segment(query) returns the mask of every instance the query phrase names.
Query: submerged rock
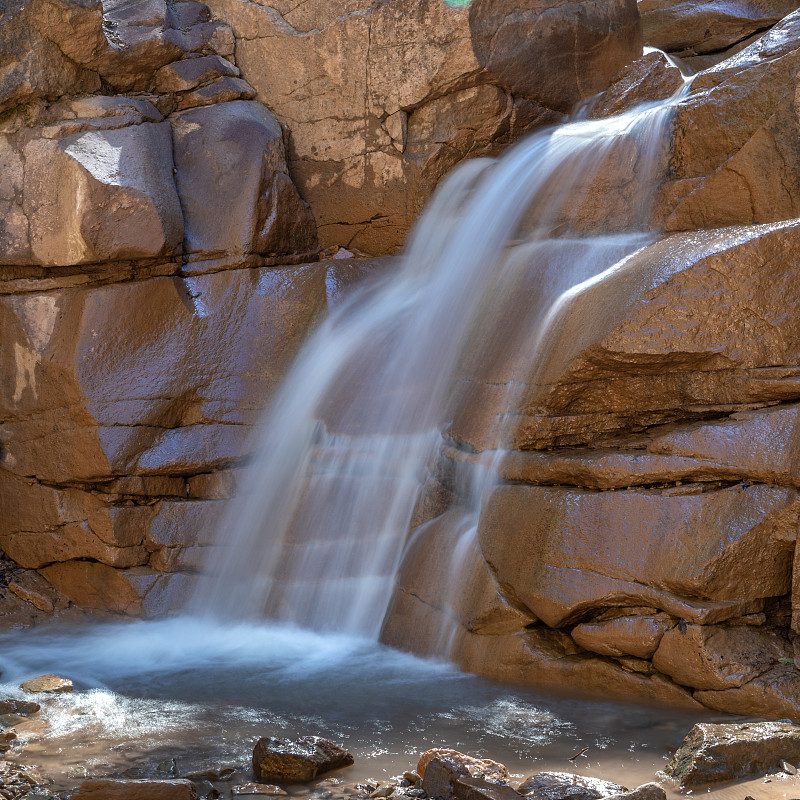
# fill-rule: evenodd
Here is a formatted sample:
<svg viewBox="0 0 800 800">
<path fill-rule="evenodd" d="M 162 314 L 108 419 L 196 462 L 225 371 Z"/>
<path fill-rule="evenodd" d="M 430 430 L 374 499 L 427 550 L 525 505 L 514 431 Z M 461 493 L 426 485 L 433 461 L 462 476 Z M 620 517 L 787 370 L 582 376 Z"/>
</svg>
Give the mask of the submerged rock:
<svg viewBox="0 0 800 800">
<path fill-rule="evenodd" d="M 271 784 L 246 783 L 236 785 L 231 788 L 231 794 L 235 796 L 244 795 L 286 796 L 288 793 L 277 785 Z"/>
<path fill-rule="evenodd" d="M 23 716 L 28 716 L 37 712 L 40 710 L 40 705 L 37 703 L 9 698 L 10 699 L 0 700 L 0 714 L 15 714 Z"/>
<path fill-rule="evenodd" d="M 694 726 L 664 769 L 665 773 L 680 783 L 683 788 L 699 786 L 731 780 L 780 768 L 782 761 L 797 763 L 800 758 L 800 726 L 787 722 L 721 724 L 699 723 Z"/>
<path fill-rule="evenodd" d="M 258 779 L 280 783 L 306 783 L 316 778 L 318 774 L 352 765 L 354 761 L 353 756 L 341 747 L 326 739 L 307 735 L 294 740 L 272 737 L 259 739 L 253 751 L 253 769 Z"/>
<path fill-rule="evenodd" d="M 20 686 L 21 690 L 31 693 L 67 693 L 73 691 L 73 684 L 71 680 L 60 677 L 56 675 L 48 674 L 23 682 Z"/>
</svg>

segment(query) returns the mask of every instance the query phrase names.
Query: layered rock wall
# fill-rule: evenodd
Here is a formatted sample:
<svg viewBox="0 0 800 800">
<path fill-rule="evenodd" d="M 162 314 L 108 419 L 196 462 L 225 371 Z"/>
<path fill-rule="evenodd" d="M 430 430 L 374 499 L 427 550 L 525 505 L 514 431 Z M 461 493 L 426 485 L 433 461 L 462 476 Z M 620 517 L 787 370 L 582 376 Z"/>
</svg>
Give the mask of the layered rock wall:
<svg viewBox="0 0 800 800">
<path fill-rule="evenodd" d="M 675 111 L 670 162 L 656 207 L 656 219 L 668 233 L 572 299 L 550 329 L 546 359 L 532 380 L 508 359 L 483 360 L 491 366 L 464 377 L 466 400 L 430 473 L 428 494 L 384 630 L 384 639 L 428 653 L 449 645 L 452 657 L 469 669 L 513 681 L 562 686 L 734 712 L 800 719 L 800 579 L 796 544 L 800 520 L 798 463 L 800 346 L 798 261 L 800 252 L 794 141 L 800 12 L 795 12 L 755 43 L 699 76 Z M 464 464 L 484 462 L 497 441 L 503 399 L 513 383 L 521 384 L 512 447 L 497 464 L 498 483 L 486 493 L 470 553 L 453 563 L 470 517 L 456 478 Z M 628 67 L 594 109 L 595 115 L 671 94 L 680 79 L 675 69 L 656 55 Z M 440 577 L 456 570 L 460 587 L 443 591 Z M 522 243 L 508 258 L 526 258 Z"/>
</svg>

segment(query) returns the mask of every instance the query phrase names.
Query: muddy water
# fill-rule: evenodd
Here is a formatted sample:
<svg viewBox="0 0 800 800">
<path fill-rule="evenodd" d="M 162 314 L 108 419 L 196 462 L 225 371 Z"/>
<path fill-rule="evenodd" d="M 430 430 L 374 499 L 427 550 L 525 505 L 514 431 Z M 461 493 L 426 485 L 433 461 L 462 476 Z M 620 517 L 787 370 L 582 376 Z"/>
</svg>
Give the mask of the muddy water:
<svg viewBox="0 0 800 800">
<path fill-rule="evenodd" d="M 335 775 L 347 785 L 366 779 L 385 779 L 415 765 L 419 752 L 440 745 L 501 761 L 518 777 L 547 768 L 605 777 L 631 787 L 653 779 L 695 720 L 731 719 L 722 715 L 698 714 L 556 695 L 494 684 L 456 671 L 448 665 L 421 660 L 359 638 L 326 635 L 271 625 L 215 625 L 194 619 L 7 632 L 0 637 L 0 696 L 23 697 L 19 682 L 50 671 L 73 679 L 77 691 L 70 695 L 39 696 L 43 710 L 38 717 L 16 727 L 23 746 L 10 754 L 52 776 L 60 789 L 73 787 L 84 777 L 130 771 L 131 775 L 158 776 L 157 764 L 174 757 L 179 775 L 227 765 L 240 769 L 239 780 L 248 780 L 248 762 L 254 740 L 263 735 L 320 734 L 339 741 L 354 753 L 356 765 Z M 718 800 L 800 798 L 799 779 L 775 775 L 768 784 L 761 779 L 713 791 Z M 322 798 L 337 785 L 329 783 L 291 789 L 299 797 Z"/>
</svg>

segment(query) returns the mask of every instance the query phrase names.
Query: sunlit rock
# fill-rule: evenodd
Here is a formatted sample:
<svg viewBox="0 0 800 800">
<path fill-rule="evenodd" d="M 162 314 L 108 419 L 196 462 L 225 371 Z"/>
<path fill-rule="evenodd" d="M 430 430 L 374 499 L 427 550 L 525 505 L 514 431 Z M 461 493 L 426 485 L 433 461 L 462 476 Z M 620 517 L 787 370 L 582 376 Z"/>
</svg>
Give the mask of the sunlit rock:
<svg viewBox="0 0 800 800">
<path fill-rule="evenodd" d="M 19 686 L 23 691 L 31 693 L 68 693 L 73 691 L 73 684 L 71 680 L 52 674 L 37 677 L 24 682 Z"/>
<path fill-rule="evenodd" d="M 446 169 L 466 156 L 477 156 L 537 125 L 556 122 L 578 100 L 603 89 L 623 65 L 641 52 L 638 15 L 632 0 L 600 5 L 587 2 L 547 3 L 545 9 L 524 7 L 491 43 L 513 4 L 477 1 L 460 7 L 437 0 L 392 2 L 373 5 L 357 2 L 316 4 L 313 9 L 280 1 L 268 8 L 245 0 L 214 0 L 209 4 L 216 15 L 231 25 L 238 36 L 237 63 L 258 96 L 292 132 L 291 171 L 317 219 L 322 247 L 338 244 L 377 254 L 397 250 L 424 201 Z M 412 138 L 422 128 L 434 127 L 440 136 L 422 146 Z M 515 52 L 522 69 L 511 68 Z M 403 141 L 407 116 L 409 146 Z M 536 94 L 539 87 L 548 87 L 543 97 Z"/>
<path fill-rule="evenodd" d="M 540 772 L 525 779 L 518 788 L 519 793 L 534 800 L 597 800 L 597 798 L 620 794 L 628 791 L 626 787 L 601 779 L 560 772 Z"/>
<path fill-rule="evenodd" d="M 433 749 L 427 751 L 420 756 L 417 767 L 417 773 L 421 776 L 423 789 L 431 797 L 453 798 L 456 784 L 460 778 L 466 777 L 479 778 L 490 783 L 501 784 L 510 784 L 510 776 L 504 764 L 488 759 L 477 759 L 454 750 L 444 749 Z"/>
<path fill-rule="evenodd" d="M 800 727 L 786 722 L 749 722 L 720 724 L 699 723 L 693 727 L 665 768 L 665 772 L 686 788 L 717 783 L 766 772 L 779 767 L 782 760 L 787 760 L 793 763 L 800 759 Z"/>
</svg>

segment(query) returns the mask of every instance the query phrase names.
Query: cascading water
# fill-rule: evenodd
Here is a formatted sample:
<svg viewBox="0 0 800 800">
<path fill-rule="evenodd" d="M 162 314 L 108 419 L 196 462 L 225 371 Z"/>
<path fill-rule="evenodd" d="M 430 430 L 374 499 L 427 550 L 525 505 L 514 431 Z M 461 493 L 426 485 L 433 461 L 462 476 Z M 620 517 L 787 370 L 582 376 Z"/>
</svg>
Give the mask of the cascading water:
<svg viewBox="0 0 800 800">
<path fill-rule="evenodd" d="M 497 160 L 479 159 L 464 163 L 438 188 L 429 207 L 416 226 L 399 269 L 359 289 L 330 315 L 306 344 L 272 404 L 244 484 L 224 523 L 224 556 L 213 565 L 214 581 L 197 595 L 195 607 L 227 619 L 270 617 L 322 630 L 377 636 L 391 596 L 395 574 L 402 558 L 426 466 L 440 446 L 447 422 L 473 402 L 471 392 L 477 378 L 506 386 L 490 415 L 497 421 L 488 440 L 477 445 L 495 455 L 510 438 L 519 387 L 535 380 L 550 324 L 567 297 L 652 240 L 649 223 L 659 171 L 664 168 L 671 99 L 603 120 L 582 119 L 528 137 Z M 494 473 L 490 468 L 472 477 L 460 551 L 469 553 L 483 485 Z"/>
</svg>

